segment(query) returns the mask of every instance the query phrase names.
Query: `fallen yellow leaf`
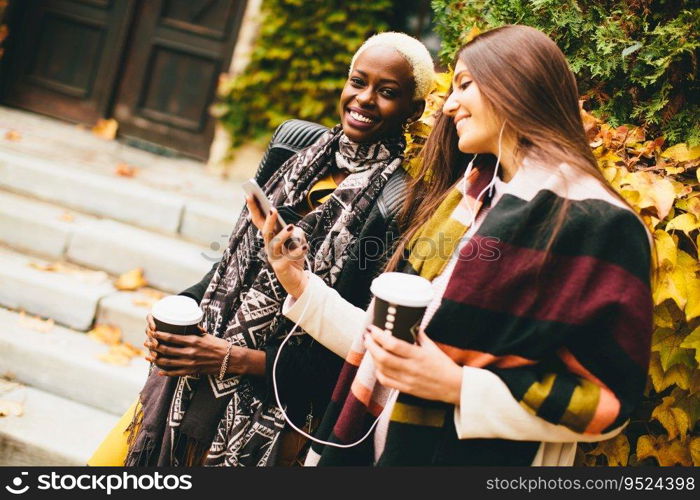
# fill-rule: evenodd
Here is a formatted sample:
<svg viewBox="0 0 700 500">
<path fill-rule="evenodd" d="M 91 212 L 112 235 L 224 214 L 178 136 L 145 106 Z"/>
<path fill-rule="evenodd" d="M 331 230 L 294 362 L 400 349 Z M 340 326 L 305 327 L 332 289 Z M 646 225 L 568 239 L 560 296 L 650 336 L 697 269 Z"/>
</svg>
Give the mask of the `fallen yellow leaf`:
<svg viewBox="0 0 700 500">
<path fill-rule="evenodd" d="M 75 220 L 75 216 L 72 214 L 68 212 L 64 212 L 59 216 L 59 220 L 66 222 L 72 222 Z"/>
<path fill-rule="evenodd" d="M 122 353 L 114 353 L 110 350 L 109 352 L 98 355 L 98 359 L 106 363 L 121 366 L 125 366 L 130 363 L 131 357 L 123 355 Z"/>
<path fill-rule="evenodd" d="M 150 308 L 159 300 L 164 297 L 165 294 L 157 290 L 153 289 L 143 288 L 138 291 L 138 295 L 132 299 L 132 303 L 137 306 Z"/>
<path fill-rule="evenodd" d="M 118 122 L 114 119 L 99 119 L 96 125 L 92 129 L 92 133 L 99 137 L 103 139 L 109 140 L 113 140 L 116 136 L 118 128 Z"/>
<path fill-rule="evenodd" d="M 666 226 L 666 231 L 674 230 L 678 230 L 682 231 L 686 234 L 688 234 L 696 229 L 700 228 L 700 221 L 696 217 L 696 216 L 690 213 L 686 213 L 679 215 L 670 220 Z"/>
<path fill-rule="evenodd" d="M 144 277 L 142 268 L 135 268 L 119 276 L 113 285 L 119 290 L 136 290 L 140 288 L 145 287 L 148 283 Z"/>
<path fill-rule="evenodd" d="M 665 150 L 660 155 L 665 158 L 669 158 L 679 162 L 691 161 L 700 158 L 700 146 L 696 146 L 689 148 L 686 143 L 679 143 Z"/>
<path fill-rule="evenodd" d="M 18 131 L 14 130 L 10 130 L 5 133 L 5 139 L 9 141 L 16 142 L 21 140 L 22 138 L 21 134 Z"/>
<path fill-rule="evenodd" d="M 124 177 L 128 177 L 130 178 L 136 175 L 138 169 L 135 167 L 126 163 L 119 163 L 115 168 L 115 174 Z"/>
<path fill-rule="evenodd" d="M 117 345 L 110 346 L 108 352 L 98 355 L 98 359 L 109 364 L 124 366 L 129 364 L 132 358 L 143 355 L 143 351 L 135 347 L 129 343 L 125 342 Z"/>
<path fill-rule="evenodd" d="M 89 337 L 102 343 L 109 345 L 119 345 L 121 338 L 121 331 L 119 327 L 107 324 L 97 324 L 93 329 L 88 332 Z"/>
</svg>

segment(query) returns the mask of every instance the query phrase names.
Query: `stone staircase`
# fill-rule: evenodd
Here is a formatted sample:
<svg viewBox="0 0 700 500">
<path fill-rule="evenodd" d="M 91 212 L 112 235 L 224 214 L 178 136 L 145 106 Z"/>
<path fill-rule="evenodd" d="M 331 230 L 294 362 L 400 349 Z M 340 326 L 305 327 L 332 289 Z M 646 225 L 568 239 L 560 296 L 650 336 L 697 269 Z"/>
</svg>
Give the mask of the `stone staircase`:
<svg viewBox="0 0 700 500">
<path fill-rule="evenodd" d="M 112 285 L 117 276 L 140 266 L 151 288 L 173 294 L 199 281 L 220 256 L 244 200 L 239 182 L 253 173 L 260 158 L 251 157 L 237 179 L 223 180 L 207 173 L 202 164 L 186 159 L 161 157 L 123 145 L 117 141 L 105 141 L 71 125 L 0 106 L 0 376 L 6 375 L 22 385 L 0 395 L 0 400 L 21 401 L 25 412 L 20 416 L 0 416 L 0 465 L 83 465 L 104 436 L 133 401 L 142 385 L 149 365 L 141 357 L 133 358 L 128 366 L 109 364 L 97 358 L 108 348 L 85 334 L 97 323 L 119 326 L 125 341 L 142 348 L 146 315 L 154 293 L 147 291 L 119 291 Z M 114 169 L 122 162 L 136 169 L 132 177 L 118 176 Z M 30 315 L 54 320 L 54 327 L 37 328 Z"/>
</svg>

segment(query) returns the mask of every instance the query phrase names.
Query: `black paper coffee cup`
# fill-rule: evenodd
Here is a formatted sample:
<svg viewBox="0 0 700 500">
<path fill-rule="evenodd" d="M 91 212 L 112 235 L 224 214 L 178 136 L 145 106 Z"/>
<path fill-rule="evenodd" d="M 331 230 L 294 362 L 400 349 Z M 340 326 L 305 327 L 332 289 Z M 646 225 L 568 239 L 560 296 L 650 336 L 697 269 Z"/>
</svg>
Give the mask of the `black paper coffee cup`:
<svg viewBox="0 0 700 500">
<path fill-rule="evenodd" d="M 374 306 L 373 324 L 398 338 L 411 343 L 415 342 L 424 313 L 433 296 L 432 285 L 428 280 L 419 276 L 402 273 L 391 272 L 382 274 L 373 280 L 371 287 L 371 291 L 375 297 Z"/>
<path fill-rule="evenodd" d="M 195 300 L 186 296 L 174 295 L 165 297 L 154 304 L 152 308 L 151 312 L 157 331 L 178 334 L 190 334 L 201 335 L 198 326 L 203 317 L 203 312 Z M 170 344 L 163 343 L 165 346 Z"/>
</svg>

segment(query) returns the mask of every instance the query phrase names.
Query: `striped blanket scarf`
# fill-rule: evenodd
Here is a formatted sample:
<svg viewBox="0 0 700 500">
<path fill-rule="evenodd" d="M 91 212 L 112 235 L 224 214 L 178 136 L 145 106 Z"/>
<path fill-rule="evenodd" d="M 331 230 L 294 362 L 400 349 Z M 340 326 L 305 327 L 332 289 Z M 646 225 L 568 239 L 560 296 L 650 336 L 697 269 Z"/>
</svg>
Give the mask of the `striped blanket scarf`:
<svg viewBox="0 0 700 500">
<path fill-rule="evenodd" d="M 581 434 L 600 434 L 624 426 L 640 400 L 644 389 L 650 352 L 652 303 L 650 287 L 650 244 L 648 232 L 635 214 L 594 179 L 576 172 L 566 164 L 553 171 L 530 161 L 524 162 L 461 253 L 436 311 L 425 329 L 427 335 L 458 364 L 490 370 L 506 384 L 515 400 L 532 414 Z M 454 406 L 401 393 L 392 409 L 385 445 L 376 465 L 531 465 L 540 442 L 497 439 L 459 439 L 454 426 Z M 321 439 L 342 444 L 353 443 L 366 433 L 386 405 L 390 391 L 376 381 L 372 359 L 365 354 L 361 335 L 357 336 L 346 359 L 328 409 L 316 435 Z M 492 177 L 493 169 L 481 166 L 469 178 L 465 196 L 455 187 L 421 231 L 409 243 L 410 253 L 406 270 L 431 280 L 441 274 L 467 228 L 469 208 L 481 209 L 475 198 Z M 306 465 L 371 465 L 374 454 L 372 438 L 350 449 L 313 444 Z M 554 225 L 551 214 L 564 202 L 567 206 L 566 218 L 547 252 Z M 463 405 L 481 402 L 461 401 Z"/>
</svg>

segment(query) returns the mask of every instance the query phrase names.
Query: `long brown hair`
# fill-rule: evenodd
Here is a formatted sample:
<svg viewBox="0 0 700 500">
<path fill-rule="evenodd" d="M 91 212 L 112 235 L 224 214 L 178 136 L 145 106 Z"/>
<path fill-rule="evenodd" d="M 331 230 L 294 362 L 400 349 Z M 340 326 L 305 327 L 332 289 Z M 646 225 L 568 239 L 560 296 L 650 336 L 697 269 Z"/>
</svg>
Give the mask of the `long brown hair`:
<svg viewBox="0 0 700 500">
<path fill-rule="evenodd" d="M 505 132 L 516 138 L 516 162 L 527 156 L 551 166 L 566 163 L 575 169 L 596 178 L 611 194 L 629 206 L 623 198 L 613 190 L 599 171 L 585 133 L 578 102 L 579 96 L 576 81 L 562 52 L 552 40 L 534 28 L 517 25 L 506 25 L 480 34 L 460 49 L 455 61 L 460 60 L 466 65 L 484 100 L 495 115 L 506 122 Z M 459 152 L 457 133 L 451 118 L 438 112 L 434 128 L 421 154 L 423 162 L 421 172 L 409 182 L 407 199 L 398 217 L 405 231 L 386 269 L 394 271 L 405 256 L 407 243 L 420 227 L 424 225 L 464 170 L 469 156 Z M 552 207 L 551 217 L 556 220 L 545 250 L 550 249 L 564 221 L 569 204 L 566 198 L 556 206 Z"/>
</svg>

